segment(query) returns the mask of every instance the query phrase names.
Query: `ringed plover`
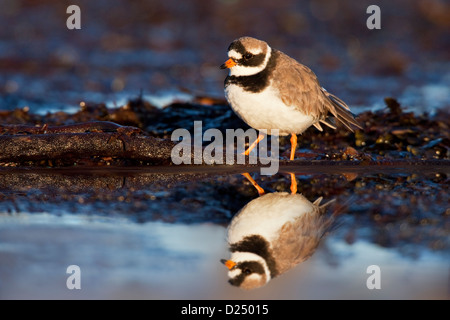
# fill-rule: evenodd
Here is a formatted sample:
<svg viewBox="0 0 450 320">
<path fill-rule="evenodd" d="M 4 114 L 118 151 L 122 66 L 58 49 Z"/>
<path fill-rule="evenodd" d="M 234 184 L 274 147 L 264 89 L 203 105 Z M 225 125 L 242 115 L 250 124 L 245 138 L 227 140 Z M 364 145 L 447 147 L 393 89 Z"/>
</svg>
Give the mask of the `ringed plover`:
<svg viewBox="0 0 450 320">
<path fill-rule="evenodd" d="M 334 95 L 326 91 L 320 84 L 315 74 L 308 68 L 277 49 L 271 48 L 266 42 L 250 37 L 242 37 L 233 41 L 228 48 L 228 60 L 221 65 L 222 69 L 229 68 L 229 75 L 225 78 L 224 89 L 226 98 L 234 112 L 251 127 L 258 130 L 265 129 L 269 135 L 276 128 L 281 136 L 291 135 L 291 147 L 290 160 L 294 159 L 297 142 L 297 135 L 302 133 L 312 125 L 322 132 L 321 123 L 336 130 L 335 125 L 326 119 L 330 115 L 352 132 L 354 127 L 361 129 L 346 103 Z M 245 151 L 246 156 L 265 136 L 260 134 L 255 142 Z"/>
</svg>

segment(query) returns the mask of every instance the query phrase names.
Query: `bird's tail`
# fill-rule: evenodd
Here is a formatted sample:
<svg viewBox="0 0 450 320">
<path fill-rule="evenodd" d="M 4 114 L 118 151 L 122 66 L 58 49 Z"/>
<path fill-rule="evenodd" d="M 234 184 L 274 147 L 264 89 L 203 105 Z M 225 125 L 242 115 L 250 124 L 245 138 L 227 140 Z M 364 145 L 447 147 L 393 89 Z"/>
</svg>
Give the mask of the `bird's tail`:
<svg viewBox="0 0 450 320">
<path fill-rule="evenodd" d="M 353 113 L 351 113 L 350 109 L 346 103 L 339 98 L 323 89 L 322 91 L 328 99 L 330 103 L 329 112 L 333 115 L 336 120 L 344 125 L 348 129 L 353 132 L 354 132 L 353 126 L 357 128 L 362 129 L 361 125 L 356 121 Z M 324 119 L 323 123 L 328 125 Z"/>
<path fill-rule="evenodd" d="M 319 211 L 320 215 L 319 221 L 320 221 L 318 230 L 320 230 L 319 235 L 320 239 L 326 234 L 330 232 L 334 227 L 335 223 L 335 219 L 334 215 L 332 215 L 326 214 L 327 210 L 330 205 L 330 204 L 334 203 L 336 199 L 333 199 L 321 205 L 322 197 L 317 198 L 312 204 L 318 206 Z"/>
<path fill-rule="evenodd" d="M 327 207 L 332 203 L 335 202 L 336 199 L 333 199 L 321 205 L 321 201 L 323 200 L 323 197 L 320 197 L 314 201 L 313 204 L 318 206 L 321 213 L 322 214 L 326 211 Z"/>
</svg>

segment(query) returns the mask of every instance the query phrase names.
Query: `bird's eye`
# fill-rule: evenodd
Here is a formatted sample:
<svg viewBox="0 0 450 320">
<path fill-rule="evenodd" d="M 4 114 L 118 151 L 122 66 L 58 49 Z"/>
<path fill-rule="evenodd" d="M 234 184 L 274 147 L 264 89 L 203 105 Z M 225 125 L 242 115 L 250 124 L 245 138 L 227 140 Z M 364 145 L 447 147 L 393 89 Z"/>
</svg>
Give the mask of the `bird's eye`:
<svg viewBox="0 0 450 320">
<path fill-rule="evenodd" d="M 244 56 L 244 59 L 247 60 L 251 59 L 253 56 L 254 55 L 250 53 L 246 53 Z"/>
<path fill-rule="evenodd" d="M 252 273 L 252 271 L 250 269 L 246 268 L 242 271 L 247 275 L 248 275 Z"/>
</svg>

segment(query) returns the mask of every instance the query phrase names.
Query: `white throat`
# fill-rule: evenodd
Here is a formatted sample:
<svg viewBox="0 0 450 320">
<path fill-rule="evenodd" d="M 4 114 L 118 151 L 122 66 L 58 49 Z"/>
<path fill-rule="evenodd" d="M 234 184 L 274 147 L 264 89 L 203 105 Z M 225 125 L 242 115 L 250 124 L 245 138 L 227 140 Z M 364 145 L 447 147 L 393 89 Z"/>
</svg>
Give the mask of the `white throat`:
<svg viewBox="0 0 450 320">
<path fill-rule="evenodd" d="M 237 65 L 231 68 L 230 67 L 229 75 L 232 76 L 248 76 L 256 74 L 260 72 L 265 69 L 271 56 L 271 50 L 270 46 L 267 46 L 267 53 L 263 62 L 261 65 L 252 67 L 247 66 L 243 66 Z M 229 52 L 229 57 L 234 58 L 236 58 L 236 52 L 233 50 Z M 233 56 L 230 54 L 231 53 L 233 53 Z"/>
</svg>

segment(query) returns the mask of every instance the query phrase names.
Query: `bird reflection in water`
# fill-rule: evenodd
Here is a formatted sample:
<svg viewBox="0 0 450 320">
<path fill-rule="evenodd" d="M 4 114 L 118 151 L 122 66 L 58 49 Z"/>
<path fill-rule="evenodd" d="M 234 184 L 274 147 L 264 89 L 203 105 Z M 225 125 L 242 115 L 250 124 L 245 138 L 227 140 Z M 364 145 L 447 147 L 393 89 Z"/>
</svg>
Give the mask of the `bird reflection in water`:
<svg viewBox="0 0 450 320">
<path fill-rule="evenodd" d="M 329 229 L 332 223 L 332 218 L 325 215 L 326 208 L 333 200 L 321 205 L 322 196 L 312 203 L 302 195 L 297 193 L 297 184 L 295 175 L 291 172 L 291 193 L 285 192 L 278 192 L 265 194 L 264 190 L 253 180 L 249 174 L 245 172 L 244 176 L 257 188 L 260 197 L 251 201 L 234 216 L 228 228 L 227 240 L 232 257 L 228 260 L 224 259 L 220 260 L 228 269 L 229 282 L 233 285 L 245 289 L 253 289 L 261 287 L 268 283 L 271 279 L 286 272 L 307 259 L 314 253 L 321 239 Z"/>
</svg>

